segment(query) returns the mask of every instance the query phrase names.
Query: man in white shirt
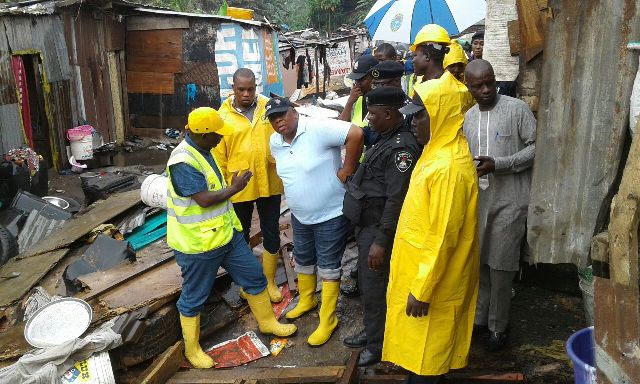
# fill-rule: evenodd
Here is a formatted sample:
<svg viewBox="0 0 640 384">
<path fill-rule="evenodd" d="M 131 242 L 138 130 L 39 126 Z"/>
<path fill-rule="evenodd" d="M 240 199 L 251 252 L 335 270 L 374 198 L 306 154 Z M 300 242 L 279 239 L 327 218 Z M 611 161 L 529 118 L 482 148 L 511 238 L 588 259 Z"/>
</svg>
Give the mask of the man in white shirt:
<svg viewBox="0 0 640 384">
<path fill-rule="evenodd" d="M 307 340 L 310 346 L 320 346 L 328 341 L 338 323 L 335 313 L 340 286 L 341 262 L 346 244 L 348 224 L 342 213 L 343 200 L 345 191 L 343 184 L 357 167 L 363 144 L 363 133 L 361 128 L 339 120 L 309 118 L 298 114 L 288 99 L 277 97 L 268 101 L 265 114 L 276 132 L 270 138 L 270 150 L 276 162 L 276 170 L 283 182 L 287 204 L 291 211 L 294 242 L 294 253 L 300 298 L 298 305 L 285 315 L 289 319 L 295 319 L 314 309 L 318 303 L 315 297 L 317 274 L 322 278 L 322 304 L 319 312 L 320 324 Z M 343 145 L 347 148 L 344 163 L 341 157 L 341 149 Z"/>
</svg>

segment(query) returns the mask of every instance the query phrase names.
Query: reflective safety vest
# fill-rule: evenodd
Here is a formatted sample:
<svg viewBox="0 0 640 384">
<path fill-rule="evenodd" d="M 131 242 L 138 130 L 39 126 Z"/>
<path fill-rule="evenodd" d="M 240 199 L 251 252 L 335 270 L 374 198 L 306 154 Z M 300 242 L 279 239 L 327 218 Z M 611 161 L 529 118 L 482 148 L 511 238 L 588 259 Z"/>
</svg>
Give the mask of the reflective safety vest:
<svg viewBox="0 0 640 384">
<path fill-rule="evenodd" d="M 210 163 L 199 151 L 184 140 L 173 150 L 167 165 L 167 172 L 169 177 L 168 186 L 167 211 L 167 242 L 170 247 L 185 254 L 194 254 L 206 252 L 223 246 L 230 242 L 233 236 L 234 230 L 242 231 L 242 226 L 234 211 L 230 200 L 206 207 L 201 207 L 190 197 L 181 197 L 174 190 L 169 169 L 172 164 L 185 163 L 193 167 L 205 175 L 209 191 L 217 191 L 226 187 L 225 181 L 218 178 Z"/>
<path fill-rule="evenodd" d="M 364 97 L 360 96 L 354 104 L 353 109 L 351 123 L 362 128 L 366 127 L 368 124 L 367 115 L 363 116 L 363 109 Z"/>
</svg>

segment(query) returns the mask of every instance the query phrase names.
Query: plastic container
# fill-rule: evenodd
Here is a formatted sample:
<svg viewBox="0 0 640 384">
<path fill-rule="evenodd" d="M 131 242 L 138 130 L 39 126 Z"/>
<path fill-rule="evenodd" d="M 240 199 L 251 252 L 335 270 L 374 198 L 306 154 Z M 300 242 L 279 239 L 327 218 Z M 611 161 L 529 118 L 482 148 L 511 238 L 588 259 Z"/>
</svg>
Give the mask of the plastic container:
<svg viewBox="0 0 640 384">
<path fill-rule="evenodd" d="M 93 136 L 94 128 L 88 125 L 84 125 L 67 130 L 67 137 L 70 142 L 70 148 L 72 156 L 77 160 L 88 160 L 93 158 Z"/>
<path fill-rule="evenodd" d="M 142 202 L 151 207 L 166 209 L 167 208 L 168 178 L 162 175 L 153 174 L 146 177 L 141 186 L 141 198 Z"/>
<path fill-rule="evenodd" d="M 227 7 L 227 16 L 231 17 L 236 19 L 251 20 L 253 19 L 254 11 L 250 9 L 241 8 L 233 7 Z"/>
<path fill-rule="evenodd" d="M 594 327 L 589 327 L 578 331 L 571 335 L 567 341 L 566 346 L 567 353 L 573 363 L 574 375 L 574 384 L 596 384 L 595 354 Z"/>
</svg>

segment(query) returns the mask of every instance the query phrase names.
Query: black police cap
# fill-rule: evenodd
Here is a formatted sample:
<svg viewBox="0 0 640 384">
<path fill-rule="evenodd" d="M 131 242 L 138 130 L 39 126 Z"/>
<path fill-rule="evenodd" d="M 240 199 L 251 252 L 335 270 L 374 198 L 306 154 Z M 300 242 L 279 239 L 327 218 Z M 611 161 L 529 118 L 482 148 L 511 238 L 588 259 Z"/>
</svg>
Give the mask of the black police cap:
<svg viewBox="0 0 640 384">
<path fill-rule="evenodd" d="M 375 67 L 379 62 L 374 56 L 369 55 L 364 55 L 358 58 L 354 66 L 352 73 L 348 74 L 346 77 L 353 80 L 358 80 L 362 78 L 368 74 L 374 66 Z"/>
<path fill-rule="evenodd" d="M 385 60 L 376 65 L 371 71 L 374 80 L 390 79 L 397 78 L 403 76 L 404 72 L 404 66 L 400 63 L 396 61 L 390 60 Z"/>
<path fill-rule="evenodd" d="M 265 107 L 265 116 L 267 117 L 273 114 L 284 112 L 286 112 L 290 107 L 294 107 L 290 100 L 284 97 L 272 97 L 267 103 Z"/>
<path fill-rule="evenodd" d="M 399 88 L 395 87 L 381 87 L 373 90 L 366 94 L 366 101 L 367 105 L 372 106 L 378 105 L 385 106 L 401 106 L 405 104 L 407 97 L 403 90 Z"/>
</svg>

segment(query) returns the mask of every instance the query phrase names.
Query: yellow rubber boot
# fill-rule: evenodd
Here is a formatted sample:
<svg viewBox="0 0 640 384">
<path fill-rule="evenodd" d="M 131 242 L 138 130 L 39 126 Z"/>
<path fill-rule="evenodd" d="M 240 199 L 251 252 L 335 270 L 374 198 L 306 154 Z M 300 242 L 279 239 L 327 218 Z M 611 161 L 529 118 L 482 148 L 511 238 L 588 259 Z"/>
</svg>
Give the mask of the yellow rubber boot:
<svg viewBox="0 0 640 384">
<path fill-rule="evenodd" d="M 199 343 L 200 329 L 200 315 L 193 317 L 187 317 L 180 314 L 180 319 L 185 347 L 185 356 L 194 368 L 204 369 L 211 368 L 216 364 L 211 357 L 204 353 Z"/>
<path fill-rule="evenodd" d="M 284 316 L 288 319 L 295 319 L 316 308 L 318 304 L 317 300 L 315 297 L 315 292 L 317 284 L 317 278 L 315 274 L 301 274 L 297 274 L 299 296 L 300 296 L 298 304 Z"/>
<path fill-rule="evenodd" d="M 322 300 L 319 314 L 320 322 L 318 327 L 309 337 L 307 341 L 310 346 L 320 346 L 328 341 L 338 324 L 338 320 L 336 314 L 336 309 L 339 292 L 340 282 L 324 281 L 322 284 Z"/>
<path fill-rule="evenodd" d="M 279 254 L 272 254 L 265 250 L 264 249 L 262 256 L 262 261 L 263 271 L 266 277 L 267 281 L 267 288 L 268 292 L 271 302 L 276 303 L 281 302 L 283 298 L 278 287 L 275 282 L 275 277 L 278 264 Z"/>
<path fill-rule="evenodd" d="M 297 327 L 293 324 L 285 324 L 279 323 L 275 317 L 269 296 L 266 289 L 258 295 L 252 295 L 245 293 L 248 302 L 251 310 L 258 323 L 260 332 L 277 336 L 284 337 L 290 336 L 297 331 Z"/>
</svg>

